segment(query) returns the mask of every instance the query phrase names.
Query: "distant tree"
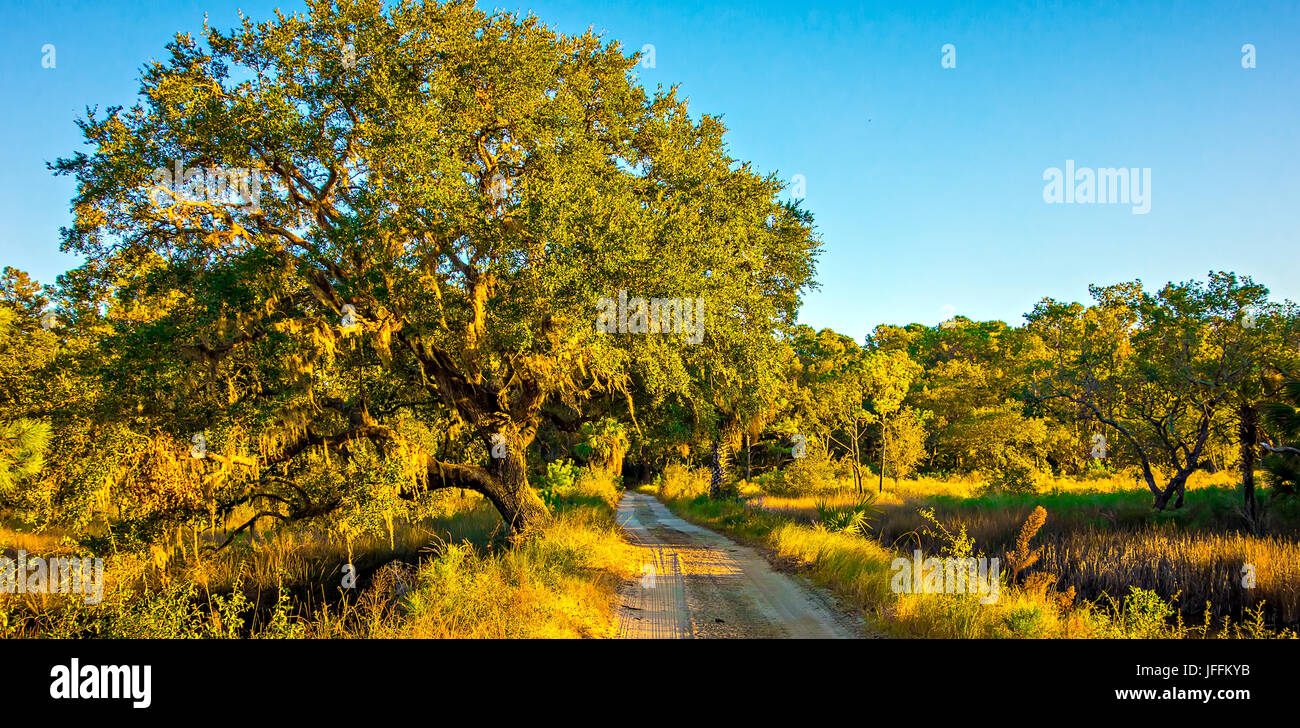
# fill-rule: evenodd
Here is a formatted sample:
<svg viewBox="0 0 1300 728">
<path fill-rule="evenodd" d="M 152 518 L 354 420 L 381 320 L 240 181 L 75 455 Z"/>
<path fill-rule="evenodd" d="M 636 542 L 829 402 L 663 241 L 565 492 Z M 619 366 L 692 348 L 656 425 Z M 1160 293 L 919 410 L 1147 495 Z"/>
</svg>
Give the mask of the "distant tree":
<svg viewBox="0 0 1300 728">
<path fill-rule="evenodd" d="M 772 316 L 776 312 L 755 309 L 742 312 L 733 326 L 720 332 L 713 348 L 699 353 L 692 378 L 691 406 L 696 418 L 697 436 L 706 438 L 711 469 L 711 497 L 722 497 L 732 481 L 728 468 L 748 434 L 761 428 L 773 413 L 772 403 L 786 385 L 787 368 L 782 364 L 789 350 L 775 333 L 787 331 L 793 322 L 793 316 Z"/>
<path fill-rule="evenodd" d="M 994 489 L 1023 491 L 1032 489 L 1035 476 L 1043 469 L 1042 453 L 1048 438 L 1047 422 L 1040 418 L 1024 417 L 1020 403 L 1008 401 L 995 406 L 976 408 L 949 427 L 945 441 L 958 462 L 979 471 Z"/>
<path fill-rule="evenodd" d="M 1230 401 L 1233 407 L 1229 421 L 1236 425 L 1227 440 L 1236 446 L 1237 460 L 1241 476 L 1244 516 L 1252 531 L 1258 531 L 1260 524 L 1254 473 L 1258 464 L 1261 404 L 1281 393 L 1285 385 L 1284 372 L 1295 371 L 1300 364 L 1300 321 L 1293 304 L 1280 304 L 1257 301 L 1243 313 L 1241 336 L 1249 353 L 1246 362 L 1246 372 L 1231 393 Z"/>
<path fill-rule="evenodd" d="M 907 478 L 916 472 L 918 466 L 925 457 L 926 428 L 922 414 L 909 407 L 904 407 L 884 423 L 885 435 L 883 442 L 884 454 L 882 461 L 886 466 L 896 485 L 900 478 Z"/>
<path fill-rule="evenodd" d="M 800 330 L 794 346 L 801 363 L 800 381 L 806 392 L 803 401 L 805 421 L 815 433 L 816 439 L 825 443 L 828 455 L 834 447 L 849 460 L 855 489 L 862 492 L 862 444 L 875 417 L 867 408 L 867 382 L 863 361 L 865 354 L 852 338 L 827 329 L 817 332 L 805 327 Z"/>
<path fill-rule="evenodd" d="M 872 430 L 880 433 L 877 448 L 882 460 L 879 488 L 883 488 L 884 460 L 890 451 L 888 440 L 894 430 L 890 429 L 893 418 L 898 415 L 912 383 L 920 373 L 920 368 L 903 350 L 873 351 L 861 347 L 851 338 L 828 329 L 815 333 L 806 328 L 801 330 L 794 346 L 802 364 L 801 380 L 807 391 L 804 401 L 808 419 L 824 441 L 842 451 L 849 460 L 855 487 L 859 492 L 863 489 L 863 444 Z"/>
<path fill-rule="evenodd" d="M 891 462 L 891 457 L 906 456 L 915 460 L 910 443 L 893 443 L 893 439 L 899 436 L 910 436 L 916 433 L 915 428 L 909 428 L 896 422 L 914 380 L 920 376 L 921 368 L 903 351 L 887 352 L 870 352 L 863 360 L 865 394 L 869 411 L 880 433 L 880 465 L 878 477 L 878 492 L 883 492 L 883 480 L 886 468 L 890 466 L 897 468 L 899 463 Z"/>
<path fill-rule="evenodd" d="M 1229 273 L 1213 273 L 1207 282 L 1170 283 L 1155 294 L 1143 291 L 1140 282 L 1091 289 L 1097 305 L 1089 307 L 1046 300 L 1027 316 L 1030 329 L 1044 345 L 1034 389 L 1037 401 L 1066 400 L 1117 435 L 1134 453 L 1157 510 L 1182 507 L 1187 477 L 1201 466 L 1214 421 L 1251 369 L 1253 353 L 1241 323 L 1243 315 L 1266 300 L 1267 289 Z M 1164 483 L 1157 482 L 1156 467 L 1169 471 Z"/>
<path fill-rule="evenodd" d="M 47 301 L 36 284 L 24 272 L 6 267 L 0 277 L 0 505 L 33 507 L 30 497 L 24 498 L 19 488 L 39 477 L 42 472 L 49 447 L 51 431 L 48 414 L 38 407 L 45 384 L 42 375 L 57 349 L 57 335 L 41 326 L 39 318 Z"/>
</svg>

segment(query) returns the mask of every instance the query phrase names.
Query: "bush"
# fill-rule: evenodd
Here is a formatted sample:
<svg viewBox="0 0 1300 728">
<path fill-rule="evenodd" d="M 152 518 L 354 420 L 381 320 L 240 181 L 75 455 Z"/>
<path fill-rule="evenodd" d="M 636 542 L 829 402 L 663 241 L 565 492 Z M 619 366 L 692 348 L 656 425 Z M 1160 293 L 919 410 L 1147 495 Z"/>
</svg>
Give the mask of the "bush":
<svg viewBox="0 0 1300 728">
<path fill-rule="evenodd" d="M 691 498 L 701 495 L 707 496 L 710 488 L 711 474 L 707 468 L 693 470 L 682 464 L 673 463 L 667 466 L 660 475 L 656 476 L 655 483 L 659 488 L 660 493 L 666 500 L 673 500 L 681 498 Z"/>
<path fill-rule="evenodd" d="M 1042 604 L 1034 603 L 1025 603 L 1013 607 L 1008 610 L 1003 620 L 1004 633 L 997 635 L 1009 637 L 1037 639 L 1051 637 L 1053 626 L 1052 617 L 1046 613 Z"/>
<path fill-rule="evenodd" d="M 837 488 L 837 466 L 824 456 L 811 456 L 796 459 L 784 469 L 770 476 L 760 483 L 766 493 L 781 496 L 796 496 L 831 491 Z"/>
<path fill-rule="evenodd" d="M 1116 473 L 1112 472 L 1105 461 L 1098 459 L 1090 459 L 1080 476 L 1080 480 L 1091 481 L 1109 479 L 1116 477 Z"/>
<path fill-rule="evenodd" d="M 881 511 L 875 504 L 876 494 L 867 494 L 855 503 L 847 506 L 832 506 L 821 500 L 816 503 L 817 517 L 816 528 L 831 533 L 841 533 L 860 536 L 865 536 L 869 534 L 872 522 L 880 515 Z"/>
<path fill-rule="evenodd" d="M 592 505 L 594 501 L 598 501 L 612 509 L 616 507 L 623 488 L 621 476 L 612 476 L 605 470 L 587 470 L 579 471 L 572 489 L 574 502 Z"/>
<path fill-rule="evenodd" d="M 611 476 L 606 470 L 576 467 L 569 459 L 548 463 L 546 474 L 540 479 L 538 494 L 552 511 L 579 504 L 588 505 L 605 504 L 612 508 L 616 505 L 621 489 L 621 477 Z"/>
<path fill-rule="evenodd" d="M 577 477 L 577 470 L 569 459 L 547 463 L 546 472 L 539 484 L 541 490 L 566 491 L 573 486 Z"/>
<path fill-rule="evenodd" d="M 1016 463 L 1010 463 L 1000 467 L 991 468 L 986 486 L 981 490 L 981 495 L 997 493 L 1030 494 L 1037 492 L 1037 474 L 1034 468 L 1027 465 Z"/>
<path fill-rule="evenodd" d="M 1179 629 L 1170 627 L 1169 620 L 1176 612 L 1173 606 L 1160 597 L 1156 592 L 1133 586 L 1127 596 L 1120 603 L 1108 597 L 1109 607 L 1097 610 L 1099 636 L 1115 638 L 1133 638 L 1146 639 L 1168 637 L 1183 637 Z"/>
</svg>

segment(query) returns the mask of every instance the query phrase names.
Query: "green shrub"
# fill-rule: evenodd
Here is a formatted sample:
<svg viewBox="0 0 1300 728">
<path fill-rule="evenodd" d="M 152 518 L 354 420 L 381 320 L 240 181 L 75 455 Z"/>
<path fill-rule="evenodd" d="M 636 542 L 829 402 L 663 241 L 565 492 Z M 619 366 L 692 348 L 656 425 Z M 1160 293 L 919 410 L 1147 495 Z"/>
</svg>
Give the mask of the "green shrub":
<svg viewBox="0 0 1300 728">
<path fill-rule="evenodd" d="M 875 504 L 876 494 L 866 494 L 858 502 L 844 506 L 832 506 L 820 500 L 816 503 L 817 518 L 816 527 L 821 530 L 832 533 L 842 533 L 860 536 L 865 536 L 869 534 L 872 522 L 879 517 L 881 510 Z"/>
<path fill-rule="evenodd" d="M 548 463 L 546 473 L 542 480 L 541 488 L 559 491 L 571 488 L 574 484 L 577 477 L 577 469 L 570 460 L 566 459 Z"/>
<path fill-rule="evenodd" d="M 824 456 L 811 454 L 806 457 L 797 459 L 777 473 L 772 474 L 759 484 L 767 494 L 782 496 L 794 496 L 827 492 L 837 488 L 837 466 Z"/>
<path fill-rule="evenodd" d="M 1032 603 L 1015 606 L 1007 613 L 1003 620 L 1006 634 L 1000 636 L 1037 639 L 1051 637 L 1052 622 L 1048 615 L 1044 612 L 1042 604 Z"/>
<path fill-rule="evenodd" d="M 996 467 L 990 469 L 988 481 L 981 494 L 1007 493 L 1018 494 L 1032 494 L 1037 492 L 1036 473 L 1035 469 L 1028 465 L 1017 463 L 1009 463 L 1004 465 Z"/>
</svg>

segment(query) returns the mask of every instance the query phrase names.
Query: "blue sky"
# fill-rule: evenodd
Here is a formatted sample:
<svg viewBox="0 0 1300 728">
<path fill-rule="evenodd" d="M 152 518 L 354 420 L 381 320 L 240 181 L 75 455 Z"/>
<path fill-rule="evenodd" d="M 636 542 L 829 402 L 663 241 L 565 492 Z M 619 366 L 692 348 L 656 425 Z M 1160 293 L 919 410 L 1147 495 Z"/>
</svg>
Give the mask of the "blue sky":
<svg viewBox="0 0 1300 728">
<path fill-rule="evenodd" d="M 1276 298 L 1300 299 L 1300 5 L 1293 3 L 1035 3 L 981 2 L 941 4 L 662 0 L 651 2 L 539 2 L 499 7 L 532 11 L 561 31 L 578 32 L 592 26 L 634 50 L 653 43 L 656 67 L 638 70 L 647 86 L 679 84 L 696 112 L 724 115 L 733 154 L 788 179 L 800 174 L 825 247 L 818 272 L 822 288 L 808 297 L 800 320 L 861 338 L 878 323 L 937 323 L 952 312 L 1016 323 L 1043 296 L 1084 301 L 1088 285 L 1140 278 L 1149 285 L 1204 276 L 1211 269 L 1235 270 L 1269 286 Z M 237 7 L 258 20 L 300 4 L 256 1 L 0 2 L 0 91 L 5 101 L 0 134 L 0 265 L 14 265 L 48 282 L 77 261 L 58 252 L 58 228 L 69 221 L 70 180 L 50 176 L 43 164 L 81 148 L 74 122 L 87 105 L 129 105 L 138 89 L 139 68 L 179 30 L 198 31 L 205 15 L 222 28 L 235 24 Z M 1079 167 L 1151 168 L 1151 212 L 1135 216 L 1128 205 L 1045 204 L 1043 172 L 1071 160 Z M 56 68 L 41 68 L 43 44 L 56 46 Z M 956 48 L 956 68 L 943 69 L 941 46 Z M 1243 69 L 1241 48 L 1255 45 L 1256 68 Z"/>
</svg>

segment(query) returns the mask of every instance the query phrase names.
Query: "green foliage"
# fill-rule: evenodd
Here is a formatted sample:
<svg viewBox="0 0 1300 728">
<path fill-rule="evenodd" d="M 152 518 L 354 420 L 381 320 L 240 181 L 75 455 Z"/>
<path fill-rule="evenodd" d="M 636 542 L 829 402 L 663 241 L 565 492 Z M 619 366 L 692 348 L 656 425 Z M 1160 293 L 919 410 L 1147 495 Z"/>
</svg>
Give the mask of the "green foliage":
<svg viewBox="0 0 1300 728">
<path fill-rule="evenodd" d="M 1177 627 L 1169 623 L 1176 613 L 1174 607 L 1155 592 L 1134 586 L 1120 603 L 1109 598 L 1107 608 L 1098 612 L 1101 632 L 1105 636 L 1144 639 L 1183 636 L 1180 622 Z"/>
<path fill-rule="evenodd" d="M 22 419 L 9 422 L 0 421 L 0 503 L 4 503 L 23 482 L 39 475 L 44 466 L 44 458 L 49 442 L 51 429 L 48 423 Z"/>
<path fill-rule="evenodd" d="M 885 421 L 883 425 L 884 433 L 883 445 L 885 474 L 897 481 L 901 478 L 907 478 L 914 474 L 926 456 L 925 444 L 927 433 L 925 423 L 926 415 L 909 407 L 904 407 L 894 416 Z"/>
<path fill-rule="evenodd" d="M 986 492 L 1003 492 L 1024 494 L 1037 492 L 1037 488 L 1034 469 L 1027 462 L 1013 460 L 990 467 Z"/>
<path fill-rule="evenodd" d="M 922 533 L 934 539 L 940 545 L 941 553 L 946 556 L 961 559 L 983 557 L 976 549 L 974 539 L 967 534 L 967 529 L 965 523 L 959 524 L 958 530 L 955 534 L 937 518 L 933 508 L 918 508 L 917 513 L 930 525 L 923 529 Z"/>
<path fill-rule="evenodd" d="M 961 463 L 982 473 L 991 492 L 1034 492 L 1034 477 L 1040 472 L 1041 459 L 1038 453 L 1048 437 L 1046 422 L 1039 418 L 1027 418 L 1020 413 L 1019 406 L 1008 401 L 994 407 L 980 407 L 965 414 L 962 419 L 949 425 L 946 433 L 950 456 L 955 455 Z"/>
<path fill-rule="evenodd" d="M 1004 618 L 1004 624 L 1009 637 L 1018 638 L 1037 639 L 1050 637 L 1050 621 L 1042 604 L 1030 603 L 1013 607 Z"/>
<path fill-rule="evenodd" d="M 1026 318 L 1035 351 L 1027 364 L 1028 392 L 1036 402 L 1061 417 L 1092 418 L 1112 436 L 1108 456 L 1122 458 L 1139 467 L 1157 509 L 1183 504 L 1185 478 L 1216 451 L 1213 437 L 1238 397 L 1249 397 L 1255 381 L 1269 369 L 1284 369 L 1294 358 L 1294 346 L 1285 345 L 1286 331 L 1294 331 L 1295 312 L 1267 301 L 1268 290 L 1248 278 L 1225 272 L 1211 273 L 1207 281 L 1170 283 L 1154 293 L 1144 290 L 1140 281 L 1090 289 L 1097 305 L 1065 304 L 1045 298 Z M 1157 480 L 1156 469 L 1165 469 L 1163 480 Z"/>
<path fill-rule="evenodd" d="M 613 417 L 604 417 L 597 421 L 583 423 L 580 429 L 581 439 L 575 447 L 576 454 L 593 465 L 608 470 L 615 470 L 622 466 L 622 459 L 629 446 L 625 426 Z"/>
<path fill-rule="evenodd" d="M 464 488 L 491 495 L 514 532 L 546 519 L 524 466 L 546 405 L 557 403 L 586 417 L 602 395 L 626 397 L 629 418 L 612 413 L 582 433 L 581 453 L 608 469 L 622 462 L 635 386 L 659 432 L 707 431 L 732 390 L 761 401 L 752 384 L 811 281 L 817 247 L 808 213 L 780 199 L 783 182 L 729 156 L 720 117 L 693 115 L 674 89 L 647 90 L 636 81 L 636 55 L 593 33 L 565 36 L 531 16 L 485 11 L 460 0 L 387 6 L 375 0 L 310 1 L 305 12 L 175 38 L 162 59 L 145 66 L 138 105 L 91 114 L 79 123 L 90 150 L 57 161 L 51 168 L 76 180 L 75 217 L 63 243 L 85 260 L 56 293 L 69 314 L 64 335 L 84 392 L 54 425 L 80 434 L 65 439 L 45 499 L 48 512 L 87 523 L 99 503 L 128 503 L 135 518 L 246 523 L 250 515 L 277 522 L 317 521 L 345 539 L 419 515 L 433 489 Z M 654 336 L 600 333 L 592 326 L 599 299 L 632 296 L 700 299 L 705 343 L 688 346 L 684 331 Z M 162 185 L 158 170 L 260 170 L 255 204 Z M 493 469 L 487 454 L 500 444 L 512 467 Z M 36 300 L 15 276 L 5 298 Z M 197 433 L 210 443 L 206 458 L 188 455 Z M 351 44 L 357 63 L 345 63 L 343 48 Z"/>
<path fill-rule="evenodd" d="M 567 460 L 549 462 L 546 467 L 546 473 L 539 484 L 539 494 L 549 509 L 556 509 L 567 494 L 571 493 L 579 473 L 571 461 Z"/>
<path fill-rule="evenodd" d="M 578 474 L 578 470 L 570 459 L 549 462 L 546 467 L 546 474 L 543 478 L 540 487 L 556 491 L 569 490 L 574 484 Z"/>
<path fill-rule="evenodd" d="M 859 536 L 869 535 L 873 521 L 877 519 L 881 512 L 879 507 L 875 505 L 876 494 L 866 493 L 856 503 L 840 506 L 832 506 L 823 501 L 818 501 L 815 506 L 817 514 L 816 527 L 831 533 L 842 533 Z"/>
<path fill-rule="evenodd" d="M 92 112 L 78 122 L 88 148 L 51 165 L 75 181 L 74 218 L 62 244 L 85 262 L 48 287 L 9 267 L 0 274 L 0 500 L 22 523 L 64 526 L 95 552 L 142 552 L 184 528 L 212 534 L 255 525 L 304 524 L 346 544 L 428 516 L 454 488 L 490 495 L 513 532 L 546 520 L 547 512 L 611 501 L 625 455 L 663 467 L 662 493 L 735 526 L 761 519 L 736 502 L 737 479 L 721 476 L 725 503 L 699 503 L 709 478 L 694 469 L 714 448 L 740 456 L 742 442 L 756 442 L 758 481 L 769 494 L 817 494 L 849 475 L 861 491 L 868 464 L 897 480 L 922 470 L 984 475 L 980 507 L 1025 506 L 1043 475 L 1140 472 L 1160 506 L 1183 503 L 1179 478 L 1207 465 L 1233 466 L 1232 408 L 1255 400 L 1296 364 L 1300 315 L 1248 278 L 1226 272 L 1149 291 L 1139 282 L 1091 287 L 1091 305 L 1044 299 L 1020 327 L 957 316 L 941 325 L 880 326 L 865 340 L 794 324 L 821 248 L 808 211 L 783 199 L 783 182 L 730 155 L 722 117 L 692 112 L 675 88 L 648 90 L 636 78 L 637 55 L 593 32 L 565 35 L 531 16 L 485 11 L 464 0 L 386 5 L 376 0 L 308 0 L 306 12 L 176 37 L 162 59 L 144 66 L 137 105 Z M 267 622 L 240 589 L 206 596 L 168 582 L 93 614 L 69 609 L 64 634 L 219 636 L 295 633 L 283 591 Z M 598 300 L 636 295 L 703 301 L 703 341 L 691 346 L 681 332 L 632 335 L 594 329 Z M 259 169 L 256 205 L 159 188 L 157 169 Z M 1300 383 L 1263 411 L 1271 443 L 1294 447 L 1300 440 Z M 842 510 L 819 506 L 819 522 L 830 535 L 866 535 L 877 511 L 869 498 Z M 1275 493 L 1300 491 L 1300 457 L 1280 450 L 1262 459 Z M 1160 517 L 1173 526 L 1225 520 L 1225 499 L 1207 492 L 1207 505 Z M 1153 629 L 1154 602 L 1139 594 L 1121 612 L 1121 634 Z M 964 523 L 954 535 L 929 510 L 927 531 L 955 556 L 975 553 Z M 449 549 L 442 567 L 456 572 L 442 582 L 474 595 L 468 555 Z M 539 437 L 590 465 L 581 474 L 568 459 L 550 463 L 535 484 Z M 1027 609 L 1006 615 L 1003 625 L 1015 634 L 1038 635 L 1047 616 Z M 1129 495 L 1118 508 L 1091 506 L 1090 524 L 1133 518 Z M 1087 437 L 1108 434 L 1105 460 L 1089 457 Z M 1280 504 L 1262 519 L 1286 519 L 1295 505 Z M 808 443 L 807 457 L 791 458 L 795 435 Z M 41 325 L 45 310 L 57 312 L 58 327 Z M 342 62 L 344 45 L 352 44 L 357 64 Z"/>
<path fill-rule="evenodd" d="M 893 460 L 895 472 L 909 471 L 920 460 L 923 435 L 916 413 L 905 411 L 901 417 L 909 422 L 899 422 L 900 411 L 913 383 L 922 373 L 921 367 L 903 351 L 862 349 L 851 339 L 828 329 L 815 333 L 809 327 L 799 327 L 793 345 L 800 364 L 799 384 L 806 389 L 797 405 L 809 430 L 825 443 L 828 457 L 832 446 L 850 462 L 856 487 L 862 489 L 863 444 L 870 431 L 877 431 L 879 447 L 886 457 L 886 466 Z M 897 440 L 891 448 L 891 438 Z"/>
<path fill-rule="evenodd" d="M 1264 405 L 1261 409 L 1262 420 L 1272 430 L 1279 446 L 1300 447 L 1300 380 L 1289 380 L 1283 384 L 1278 400 Z M 1259 461 L 1269 483 L 1278 493 L 1290 496 L 1300 494 L 1300 454 L 1284 451 L 1270 451 Z"/>
<path fill-rule="evenodd" d="M 275 602 L 266 614 L 258 615 L 256 606 L 243 591 L 243 576 L 237 578 L 233 589 L 226 593 L 204 593 L 192 582 L 173 581 L 136 591 L 128 589 L 112 594 L 100 605 L 86 605 L 79 595 L 72 595 L 52 609 L 33 614 L 21 612 L 0 599 L 0 636 L 64 638 L 161 639 L 301 638 L 306 635 L 306 627 L 293 613 L 293 606 L 286 589 L 277 589 Z"/>
<path fill-rule="evenodd" d="M 805 457 L 794 459 L 782 469 L 769 474 L 760 481 L 765 492 L 775 495 L 805 495 L 825 492 L 838 487 L 837 476 L 841 475 L 839 466 L 828 459 L 824 451 L 810 449 Z"/>
</svg>

